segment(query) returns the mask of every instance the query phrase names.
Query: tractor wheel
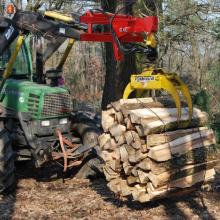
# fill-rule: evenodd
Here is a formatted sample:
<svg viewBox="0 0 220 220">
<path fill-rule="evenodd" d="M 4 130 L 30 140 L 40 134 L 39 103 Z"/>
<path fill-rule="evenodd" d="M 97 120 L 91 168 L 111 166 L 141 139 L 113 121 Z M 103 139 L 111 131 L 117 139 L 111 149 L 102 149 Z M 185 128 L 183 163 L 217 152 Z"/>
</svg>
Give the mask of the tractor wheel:
<svg viewBox="0 0 220 220">
<path fill-rule="evenodd" d="M 95 178 L 99 177 L 103 175 L 102 166 L 103 166 L 103 162 L 100 156 L 100 152 L 98 144 L 98 137 L 100 134 L 100 128 L 97 126 L 98 122 L 96 118 L 94 117 L 95 118 L 88 117 L 88 115 L 82 112 L 80 113 L 76 113 L 74 117 L 73 118 L 72 129 L 76 132 L 77 132 L 81 139 L 83 144 L 86 145 L 91 145 L 95 146 L 95 147 L 84 155 L 83 162 L 77 171 L 75 177 L 80 178 Z"/>
<path fill-rule="evenodd" d="M 11 140 L 10 140 L 8 131 L 5 129 L 3 121 L 0 121 L 0 193 L 7 192 L 13 190 L 15 183 L 15 166 L 14 161 L 15 163 L 15 158 L 13 150 L 11 144 Z"/>
<path fill-rule="evenodd" d="M 84 158 L 83 162 L 75 176 L 76 177 L 82 179 L 87 179 L 85 178 L 92 179 L 98 178 L 102 176 L 103 176 L 102 166 L 102 159 L 95 153 L 91 152 Z"/>
</svg>

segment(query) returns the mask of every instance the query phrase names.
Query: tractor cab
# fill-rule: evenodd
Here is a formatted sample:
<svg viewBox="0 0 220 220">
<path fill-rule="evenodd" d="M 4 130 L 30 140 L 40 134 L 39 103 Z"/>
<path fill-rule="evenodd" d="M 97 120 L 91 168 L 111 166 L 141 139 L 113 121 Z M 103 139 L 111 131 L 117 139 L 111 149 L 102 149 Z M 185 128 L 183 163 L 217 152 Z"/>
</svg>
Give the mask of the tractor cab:
<svg viewBox="0 0 220 220">
<path fill-rule="evenodd" d="M 32 61 L 30 52 L 29 39 L 27 38 L 24 42 L 19 52 L 13 65 L 11 74 L 9 78 L 14 79 L 21 79 L 32 80 L 32 71 L 33 73 Z M 8 48 L 6 50 L 0 57 L 0 77 L 2 77 L 3 73 L 6 68 L 8 62 L 12 54 L 15 47 L 15 43 L 11 43 L 13 44 Z"/>
</svg>

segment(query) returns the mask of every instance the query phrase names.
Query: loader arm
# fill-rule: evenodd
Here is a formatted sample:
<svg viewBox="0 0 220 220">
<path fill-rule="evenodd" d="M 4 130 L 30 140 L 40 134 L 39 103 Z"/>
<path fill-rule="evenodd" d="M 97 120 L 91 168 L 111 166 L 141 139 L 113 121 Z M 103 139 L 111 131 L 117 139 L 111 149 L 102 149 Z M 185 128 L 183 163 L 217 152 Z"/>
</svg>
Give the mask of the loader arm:
<svg viewBox="0 0 220 220">
<path fill-rule="evenodd" d="M 151 16 L 143 18 L 139 18 L 125 15 L 116 15 L 108 13 L 103 12 L 89 11 L 83 15 L 79 17 L 76 22 L 74 19 L 70 22 L 63 16 L 58 16 L 59 12 L 52 16 L 48 17 L 50 14 L 47 13 L 46 16 L 36 12 L 24 11 L 18 10 L 15 14 L 13 18 L 9 21 L 13 27 L 20 31 L 27 33 L 29 32 L 36 35 L 43 37 L 47 39 L 53 43 L 56 43 L 59 39 L 61 44 L 62 40 L 59 38 L 71 38 L 77 41 L 106 42 L 111 42 L 113 46 L 116 60 L 122 60 L 124 51 L 123 44 L 128 43 L 140 43 L 145 41 L 145 36 L 157 31 L 158 22 L 157 17 Z M 58 18 L 55 20 L 53 19 Z"/>
</svg>

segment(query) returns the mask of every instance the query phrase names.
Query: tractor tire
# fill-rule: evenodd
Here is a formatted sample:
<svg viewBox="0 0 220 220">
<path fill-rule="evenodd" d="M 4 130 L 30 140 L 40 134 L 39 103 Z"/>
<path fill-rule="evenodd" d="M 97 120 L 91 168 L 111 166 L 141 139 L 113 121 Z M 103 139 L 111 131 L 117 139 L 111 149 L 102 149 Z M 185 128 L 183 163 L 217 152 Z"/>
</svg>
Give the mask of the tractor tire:
<svg viewBox="0 0 220 220">
<path fill-rule="evenodd" d="M 93 117 L 89 117 L 87 113 L 81 112 L 77 112 L 74 116 L 72 120 L 73 121 L 72 125 L 72 129 L 76 132 L 77 132 L 81 139 L 83 145 L 91 145 L 96 146 L 89 151 L 89 152 L 85 153 L 82 164 L 80 166 L 75 175 L 75 177 L 80 178 L 88 178 L 92 179 L 97 178 L 103 176 L 103 171 L 102 169 L 103 165 L 103 161 L 99 155 L 100 155 L 100 150 L 98 144 L 98 137 L 100 134 L 100 129 L 98 125 L 99 123 L 95 116 Z"/>
<path fill-rule="evenodd" d="M 1 195 L 3 193 L 11 192 L 14 188 L 15 184 L 15 157 L 11 144 L 10 136 L 7 130 L 5 129 L 4 124 L 1 120 L 0 122 L 0 191 Z"/>
<path fill-rule="evenodd" d="M 103 176 L 102 166 L 102 159 L 95 153 L 90 153 L 83 159 L 83 163 L 82 164 L 78 170 L 75 176 L 76 178 L 83 179 L 93 179 L 98 178 Z"/>
</svg>

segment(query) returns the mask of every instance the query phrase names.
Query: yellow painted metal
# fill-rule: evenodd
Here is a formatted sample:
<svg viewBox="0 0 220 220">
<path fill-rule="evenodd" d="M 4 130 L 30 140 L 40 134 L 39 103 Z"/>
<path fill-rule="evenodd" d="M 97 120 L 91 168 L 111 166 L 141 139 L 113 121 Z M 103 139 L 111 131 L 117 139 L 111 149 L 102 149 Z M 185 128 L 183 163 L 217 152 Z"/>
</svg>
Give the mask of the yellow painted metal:
<svg viewBox="0 0 220 220">
<path fill-rule="evenodd" d="M 149 33 L 151 34 L 147 35 L 146 44 L 151 47 L 154 48 L 158 47 L 157 46 L 157 43 L 156 38 L 154 33 Z"/>
<path fill-rule="evenodd" d="M 63 55 L 61 59 L 59 64 L 58 65 L 56 69 L 62 69 L 63 65 L 64 65 L 69 54 L 74 44 L 75 40 L 73 39 L 69 39 L 69 42 Z"/>
<path fill-rule="evenodd" d="M 182 94 L 187 103 L 189 111 L 189 116 L 188 121 L 190 122 L 193 112 L 192 101 L 190 93 L 188 88 L 184 83 L 179 77 L 177 74 L 173 73 L 164 73 L 162 69 L 159 69 L 149 68 L 144 70 L 144 72 L 138 75 L 131 75 L 131 79 L 129 84 L 126 87 L 124 91 L 123 98 L 125 99 L 129 98 L 129 96 L 133 91 L 137 91 L 138 96 L 141 95 L 141 91 L 148 90 L 164 90 L 168 92 L 173 98 L 174 101 L 177 108 L 177 117 L 179 121 L 181 117 L 181 104 L 180 97 L 179 93 L 183 93 Z"/>
<path fill-rule="evenodd" d="M 19 36 L 17 40 L 15 48 L 10 58 L 5 70 L 4 69 L 3 78 L 4 80 L 8 79 L 12 72 L 13 65 L 16 59 L 19 52 L 24 41 L 24 37 L 23 35 L 19 35 Z"/>
<path fill-rule="evenodd" d="M 176 85 L 176 89 L 180 91 L 182 94 L 185 100 L 188 105 L 189 117 L 189 119 L 191 119 L 193 115 L 193 107 L 191 95 L 189 90 L 185 83 L 176 75 L 175 77 L 175 81 L 179 83 Z"/>
<path fill-rule="evenodd" d="M 52 18 L 58 20 L 63 21 L 69 23 L 74 22 L 74 20 L 71 16 L 62 14 L 58 12 L 52 11 L 46 11 L 44 14 L 44 16 Z"/>
<path fill-rule="evenodd" d="M 131 83 L 130 83 L 128 84 L 127 85 L 124 91 L 123 95 L 123 99 L 128 99 L 130 94 L 136 89 L 131 87 Z"/>
</svg>

